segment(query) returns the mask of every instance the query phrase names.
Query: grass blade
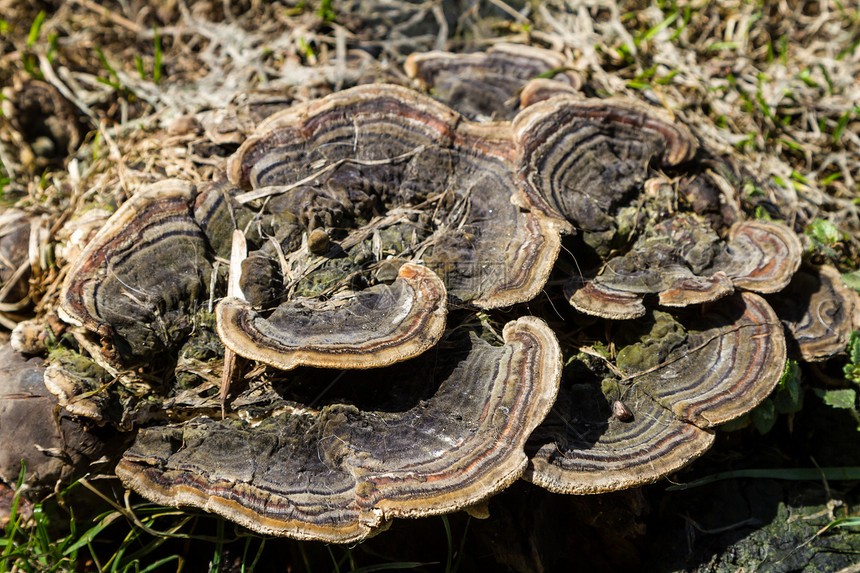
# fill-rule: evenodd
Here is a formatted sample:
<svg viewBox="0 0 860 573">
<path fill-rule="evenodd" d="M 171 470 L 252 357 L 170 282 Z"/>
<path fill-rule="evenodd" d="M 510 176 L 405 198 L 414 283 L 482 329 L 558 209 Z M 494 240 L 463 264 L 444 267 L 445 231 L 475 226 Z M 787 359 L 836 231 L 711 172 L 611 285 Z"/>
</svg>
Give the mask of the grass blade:
<svg viewBox="0 0 860 573">
<path fill-rule="evenodd" d="M 365 566 L 354 570 L 352 573 L 368 573 L 376 571 L 412 569 L 434 564 L 433 563 L 411 562 L 391 562 L 393 563 L 388 563 Z"/>
<path fill-rule="evenodd" d="M 860 480 L 860 467 L 830 467 L 826 468 L 801 468 L 791 469 L 787 468 L 769 469 L 751 469 L 720 472 L 683 484 L 669 486 L 666 491 L 676 491 L 689 489 L 728 479 L 743 478 L 757 478 L 802 481 L 815 481 L 823 478 L 830 481 L 843 480 Z"/>
</svg>

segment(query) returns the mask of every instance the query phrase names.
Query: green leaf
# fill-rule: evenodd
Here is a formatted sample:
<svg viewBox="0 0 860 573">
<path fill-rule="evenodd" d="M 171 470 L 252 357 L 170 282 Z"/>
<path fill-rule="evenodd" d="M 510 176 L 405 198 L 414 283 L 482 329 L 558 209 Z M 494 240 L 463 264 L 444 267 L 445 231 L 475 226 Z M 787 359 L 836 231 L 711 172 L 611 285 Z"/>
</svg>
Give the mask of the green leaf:
<svg viewBox="0 0 860 573">
<path fill-rule="evenodd" d="M 855 330 L 850 333 L 849 341 L 847 349 L 849 354 L 852 365 L 856 366 L 860 366 L 860 332 Z"/>
<path fill-rule="evenodd" d="M 447 558 L 446 564 L 445 573 L 451 573 L 452 560 L 453 554 L 453 541 L 451 529 L 449 521 L 446 515 L 442 515 L 441 518 L 445 530 L 448 547 Z"/>
<path fill-rule="evenodd" d="M 760 206 L 756 206 L 754 215 L 755 219 L 760 220 L 772 220 L 772 218 L 763 207 L 759 205 Z"/>
<path fill-rule="evenodd" d="M 716 42 L 709 45 L 706 49 L 708 51 L 731 50 L 736 50 L 740 47 L 738 43 L 729 41 L 730 42 Z"/>
<path fill-rule="evenodd" d="M 111 513 L 94 526 L 88 530 L 72 545 L 63 552 L 63 555 L 68 555 L 92 542 L 92 541 L 97 535 L 114 521 L 122 515 L 116 511 L 112 511 Z"/>
<path fill-rule="evenodd" d="M 818 87 L 818 84 L 812 79 L 810 70 L 808 68 L 804 68 L 798 75 L 799 79 L 804 82 L 807 86 L 812 87 Z"/>
<path fill-rule="evenodd" d="M 676 11 L 655 26 L 646 31 L 634 40 L 637 45 L 643 41 L 649 41 L 661 31 L 673 23 L 678 17 L 679 13 Z"/>
<path fill-rule="evenodd" d="M 154 37 L 154 56 L 153 79 L 154 83 L 158 84 L 162 76 L 162 70 L 163 52 L 161 39 L 157 27 L 153 27 Z"/>
<path fill-rule="evenodd" d="M 180 555 L 171 555 L 153 563 L 144 568 L 140 570 L 140 573 L 148 573 L 156 570 L 163 565 L 171 561 L 176 560 L 180 560 Z"/>
<path fill-rule="evenodd" d="M 837 527 L 860 527 L 860 517 L 848 517 L 837 520 L 833 522 L 832 526 Z"/>
<path fill-rule="evenodd" d="M 29 48 L 33 46 L 38 39 L 40 32 L 42 26 L 46 18 L 46 12 L 43 10 L 38 13 L 31 26 L 29 32 L 26 45 Z"/>
<path fill-rule="evenodd" d="M 758 186 L 756 184 L 753 180 L 749 179 L 745 179 L 743 182 L 742 187 L 744 194 L 747 198 L 763 197 L 767 196 L 767 192 Z"/>
<path fill-rule="evenodd" d="M 815 389 L 816 394 L 820 396 L 826 405 L 836 408 L 853 410 L 856 402 L 856 390 L 850 389 L 827 390 L 819 389 Z"/>
<path fill-rule="evenodd" d="M 855 272 L 846 273 L 841 276 L 842 280 L 845 285 L 857 291 L 860 291 L 860 271 L 853 271 Z"/>
<path fill-rule="evenodd" d="M 134 58 L 135 66 L 139 76 L 142 80 L 146 78 L 143 60 L 135 53 Z"/>
<path fill-rule="evenodd" d="M 334 22 L 336 18 L 336 15 L 333 8 L 333 0 L 321 0 L 320 6 L 317 12 L 317 14 L 323 21 L 328 22 Z"/>
<path fill-rule="evenodd" d="M 841 115 L 833 132 L 832 137 L 832 144 L 837 145 L 843 133 L 849 122 L 851 115 L 851 110 L 847 110 Z"/>
<path fill-rule="evenodd" d="M 821 181 L 821 185 L 827 185 L 837 180 L 842 178 L 842 173 L 838 172 L 835 172 L 825 177 Z"/>
<path fill-rule="evenodd" d="M 803 397 L 800 385 L 801 381 L 800 369 L 796 361 L 792 360 L 787 360 L 785 369 L 779 383 L 776 391 L 773 395 L 772 399 L 777 412 L 781 414 L 787 414 L 799 412 L 802 408 L 803 402 Z"/>
<path fill-rule="evenodd" d="M 574 68 L 569 67 L 565 66 L 556 67 L 534 76 L 535 79 L 553 79 L 556 75 L 570 71 L 574 71 Z"/>
<path fill-rule="evenodd" d="M 822 244 L 833 247 L 843 239 L 843 235 L 833 223 L 829 221 L 821 219 L 816 219 L 806 228 L 806 234 Z"/>
<path fill-rule="evenodd" d="M 772 399 L 768 398 L 763 401 L 750 413 L 753 424 L 759 433 L 763 435 L 767 433 L 772 429 L 776 422 L 777 417 L 776 408 Z"/>
</svg>

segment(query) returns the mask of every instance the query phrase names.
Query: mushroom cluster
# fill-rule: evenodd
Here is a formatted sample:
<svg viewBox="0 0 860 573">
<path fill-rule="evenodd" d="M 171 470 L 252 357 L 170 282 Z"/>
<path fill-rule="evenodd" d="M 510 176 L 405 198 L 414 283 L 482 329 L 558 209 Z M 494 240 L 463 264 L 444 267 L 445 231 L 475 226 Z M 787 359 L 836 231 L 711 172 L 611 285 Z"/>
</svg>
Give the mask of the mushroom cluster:
<svg viewBox="0 0 860 573">
<path fill-rule="evenodd" d="M 791 227 L 775 221 L 751 220 L 722 193 L 731 183 L 697 158 L 697 141 L 689 129 L 661 110 L 630 100 L 585 98 L 568 62 L 546 50 L 500 47 L 483 54 L 455 55 L 436 52 L 409 57 L 406 73 L 437 99 L 411 88 L 384 84 L 359 86 L 285 109 L 263 120 L 229 160 L 223 177 L 203 187 L 170 179 L 140 191 L 117 210 L 74 263 L 65 280 L 60 302 L 65 313 L 99 340 L 87 346 L 95 364 L 54 361 L 45 372 L 46 384 L 70 412 L 125 429 L 143 426 L 115 470 L 126 485 L 159 504 L 200 506 L 262 533 L 347 543 L 385 530 L 392 518 L 447 513 L 480 503 L 521 477 L 559 493 L 597 493 L 648 483 L 677 470 L 712 446 L 715 426 L 743 415 L 768 396 L 784 371 L 788 351 L 816 361 L 837 352 L 857 317 L 856 297 L 828 270 L 807 268 L 792 281 L 801 262 L 801 246 Z M 816 293 L 809 305 L 791 305 L 796 295 L 773 295 L 787 288 Z M 221 372 L 231 384 L 225 403 L 220 403 Z"/>
</svg>

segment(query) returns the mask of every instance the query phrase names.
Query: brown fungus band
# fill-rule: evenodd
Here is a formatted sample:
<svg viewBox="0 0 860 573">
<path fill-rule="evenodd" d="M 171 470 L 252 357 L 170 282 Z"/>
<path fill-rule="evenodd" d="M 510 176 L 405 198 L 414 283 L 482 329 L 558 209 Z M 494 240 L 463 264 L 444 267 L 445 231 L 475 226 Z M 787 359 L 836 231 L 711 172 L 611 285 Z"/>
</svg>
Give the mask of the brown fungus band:
<svg viewBox="0 0 860 573">
<path fill-rule="evenodd" d="M 63 285 L 61 305 L 69 315 L 100 335 L 114 350 L 109 358 L 135 361 L 152 358 L 157 352 L 173 349 L 194 327 L 189 318 L 207 299 L 211 269 L 209 248 L 205 236 L 191 214 L 191 208 L 196 192 L 194 185 L 174 180 L 168 180 L 151 186 L 136 194 L 119 208 L 88 245 L 69 272 Z"/>
<path fill-rule="evenodd" d="M 817 267 L 810 266 L 802 268 L 793 278 L 786 289 L 770 298 L 771 303 L 786 326 L 795 351 L 804 361 L 815 362 L 825 360 L 843 351 L 848 343 L 851 331 L 860 327 L 860 299 L 857 292 L 844 284 L 838 269 L 827 265 Z"/>
<path fill-rule="evenodd" d="M 702 217 L 690 214 L 674 216 L 646 229 L 628 253 L 609 260 L 599 274 L 591 280 L 571 279 L 565 290 L 571 304 L 582 312 L 606 318 L 619 319 L 635 318 L 644 314 L 643 295 L 656 294 L 662 306 L 681 307 L 714 301 L 734 292 L 735 288 L 762 293 L 776 292 L 785 287 L 800 264 L 801 250 L 799 240 L 789 228 L 779 223 L 764 221 L 746 221 L 733 227 L 726 242 L 722 242 Z"/>
<path fill-rule="evenodd" d="M 267 318 L 260 316 L 248 303 L 236 298 L 226 298 L 219 303 L 216 311 L 219 333 L 225 345 L 241 356 L 257 360 L 285 370 L 301 365 L 329 368 L 376 368 L 416 356 L 435 345 L 445 328 L 446 296 L 444 285 L 435 274 L 420 265 L 406 263 L 400 269 L 398 279 L 391 285 L 378 285 L 344 298 L 322 302 L 315 299 L 295 300 L 281 306 Z"/>
<path fill-rule="evenodd" d="M 636 346 L 619 351 L 619 362 L 636 370 L 620 380 L 591 381 L 567 380 L 563 382 L 558 401 L 551 414 L 530 440 L 532 456 L 526 479 L 553 491 L 567 493 L 600 493 L 652 482 L 682 467 L 706 451 L 713 442 L 712 427 L 740 416 L 752 409 L 770 393 L 781 377 L 786 361 L 785 339 L 779 319 L 764 299 L 751 293 L 734 294 L 709 308 L 705 316 L 684 335 L 673 332 L 678 345 L 653 366 L 653 348 Z M 620 400 L 631 415 L 625 419 L 614 415 L 609 405 Z M 663 345 L 669 331 L 662 326 L 659 339 Z"/>
<path fill-rule="evenodd" d="M 437 51 L 413 54 L 408 57 L 404 65 L 407 75 L 418 82 L 438 99 L 472 120 L 511 120 L 519 109 L 560 93 L 576 92 L 581 86 L 581 78 L 569 68 L 570 64 L 560 53 L 533 47 L 507 44 L 498 44 L 485 52 L 464 54 Z M 536 79 L 539 83 L 527 88 Z"/>
<path fill-rule="evenodd" d="M 503 124 L 481 125 L 464 120 L 457 113 L 427 97 L 397 86 L 376 85 L 356 87 L 269 117 L 231 160 L 230 179 L 247 193 L 238 196 L 238 202 L 267 198 L 269 212 L 319 205 L 328 217 L 293 217 L 310 232 L 312 228 L 377 226 L 384 239 L 386 219 L 397 213 L 410 214 L 408 236 L 389 247 L 392 255 L 408 259 L 418 257 L 442 278 L 454 300 L 490 309 L 532 299 L 544 284 L 561 245 L 556 221 L 514 206 L 511 199 L 518 190 L 513 165 L 515 150 L 509 127 Z M 356 246 L 353 232 L 342 239 L 346 249 Z M 370 210 L 382 214 L 373 219 Z"/>
<path fill-rule="evenodd" d="M 697 147 L 696 140 L 686 127 L 674 122 L 662 112 L 631 101 L 616 99 L 581 99 L 569 96 L 558 96 L 528 107 L 513 120 L 513 127 L 518 144 L 518 159 L 527 203 L 535 205 L 549 216 L 568 221 L 568 232 L 575 227 L 587 233 L 598 234 L 614 233 L 613 212 L 624 199 L 640 190 L 647 176 L 647 165 L 653 160 L 663 165 L 675 165 L 693 158 Z"/>
<path fill-rule="evenodd" d="M 156 502 L 172 506 L 191 505 L 215 512 L 260 533 L 344 543 L 358 541 L 385 529 L 392 518 L 440 514 L 463 509 L 500 491 L 519 477 L 528 462 L 522 447 L 534 428 L 544 419 L 555 398 L 561 369 L 560 349 L 553 333 L 540 319 L 525 317 L 504 326 L 505 346 L 495 347 L 473 336 L 450 348 L 440 348 L 414 360 L 373 374 L 380 384 L 396 384 L 403 375 L 431 379 L 441 375 L 435 395 L 408 410 L 399 412 L 363 411 L 346 404 L 332 404 L 318 411 L 288 409 L 254 424 L 233 420 L 196 419 L 181 425 L 143 429 L 116 469 L 125 484 Z"/>
</svg>

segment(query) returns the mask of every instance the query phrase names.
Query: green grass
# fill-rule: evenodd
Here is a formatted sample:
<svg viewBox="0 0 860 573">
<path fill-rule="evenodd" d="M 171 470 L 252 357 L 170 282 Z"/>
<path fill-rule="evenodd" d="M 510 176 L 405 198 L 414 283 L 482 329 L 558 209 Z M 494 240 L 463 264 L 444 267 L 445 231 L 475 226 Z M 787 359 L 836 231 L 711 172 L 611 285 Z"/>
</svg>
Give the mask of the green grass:
<svg viewBox="0 0 860 573">
<path fill-rule="evenodd" d="M 156 570 L 170 562 L 180 561 L 181 557 L 175 554 L 149 560 L 149 556 L 192 519 L 191 515 L 171 509 L 141 506 L 134 509 L 136 521 L 147 529 L 128 525 L 127 512 L 117 506 L 85 522 L 78 519 L 72 507 L 64 504 L 64 497 L 83 484 L 92 487 L 83 479 L 57 494 L 57 498 L 35 503 L 29 520 L 20 510 L 22 506 L 21 493 L 25 472 L 22 468 L 12 505 L 10 519 L 0 543 L 3 549 L 0 559 L 0 573 L 15 571 L 35 572 L 78 571 L 88 562 L 99 571 L 144 573 Z M 95 548 L 106 537 L 116 539 L 118 530 L 125 530 L 121 541 L 106 557 Z M 174 518 L 175 523 L 169 530 L 158 532 L 157 536 L 149 536 L 150 526 L 165 517 Z M 64 533 L 56 533 L 60 523 L 66 526 Z"/>
<path fill-rule="evenodd" d="M 798 481 L 814 481 L 824 479 L 831 481 L 843 480 L 852 481 L 860 480 L 860 467 L 830 467 L 826 468 L 802 468 L 750 469 L 721 472 L 691 481 L 685 484 L 678 484 L 667 487 L 667 491 L 679 491 L 708 485 L 722 480 L 744 478 L 785 480 Z"/>
<path fill-rule="evenodd" d="M 461 534 L 456 535 L 447 516 L 438 518 L 444 533 L 445 559 L 435 562 L 407 561 L 378 554 L 364 544 L 353 546 L 330 545 L 312 542 L 299 542 L 256 535 L 223 519 L 195 510 L 183 510 L 155 505 L 147 502 L 131 503 L 127 493 L 124 506 L 111 498 L 84 477 L 49 499 L 33 504 L 32 517 L 27 518 L 21 510 L 25 471 L 22 467 L 17 485 L 9 522 L 0 541 L 0 573 L 17 571 L 39 573 L 89 570 L 117 573 L 146 573 L 154 571 L 190 571 L 207 570 L 213 573 L 237 564 L 241 573 L 253 573 L 266 560 L 287 564 L 292 553 L 294 565 L 301 565 L 308 573 L 320 571 L 338 573 L 347 571 L 362 573 L 433 568 L 448 573 L 457 573 L 467 548 L 470 518 L 466 519 Z M 84 493 L 92 494 L 103 502 L 103 509 L 94 516 L 79 517 L 66 499 Z M 199 531 L 213 531 L 211 536 Z"/>
</svg>

